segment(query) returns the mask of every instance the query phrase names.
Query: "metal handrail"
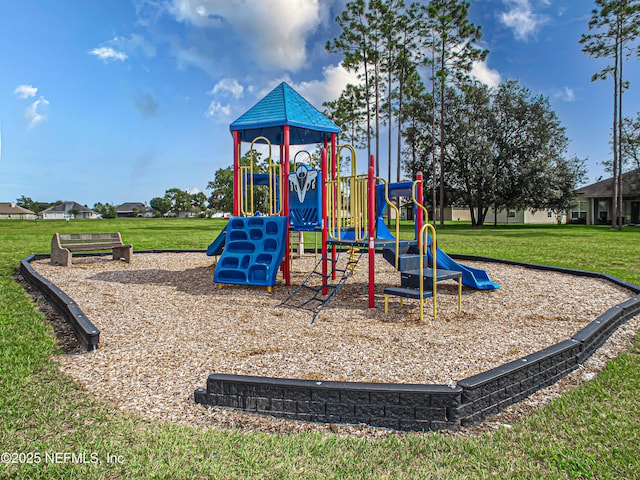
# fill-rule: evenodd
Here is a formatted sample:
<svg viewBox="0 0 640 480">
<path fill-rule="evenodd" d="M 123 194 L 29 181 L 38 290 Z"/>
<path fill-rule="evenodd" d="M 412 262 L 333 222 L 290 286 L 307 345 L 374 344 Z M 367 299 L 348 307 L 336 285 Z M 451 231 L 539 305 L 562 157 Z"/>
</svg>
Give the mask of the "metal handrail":
<svg viewBox="0 0 640 480">
<path fill-rule="evenodd" d="M 394 209 L 396 215 L 395 216 L 395 268 L 398 269 L 399 267 L 399 244 L 400 240 L 399 237 L 400 226 L 399 222 L 400 212 L 398 208 L 390 199 L 388 195 L 389 193 L 389 187 L 388 182 L 383 178 L 379 177 L 376 179 L 380 181 L 384 184 L 385 200 L 386 204 L 390 207 Z"/>
<path fill-rule="evenodd" d="M 282 170 L 282 165 L 274 162 L 272 155 L 272 146 L 269 140 L 263 136 L 257 136 L 251 143 L 249 154 L 249 166 L 240 166 L 239 171 L 238 187 L 242 197 L 240 204 L 240 214 L 246 216 L 251 216 L 255 214 L 254 191 L 254 147 L 255 143 L 262 140 L 268 145 L 269 149 L 267 175 L 268 173 L 269 205 L 269 215 L 274 216 L 280 215 L 282 211 L 282 202 L 277 200 L 282 199 L 283 182 L 278 180 Z M 246 194 L 242 195 L 245 190 L 246 187 Z"/>
<path fill-rule="evenodd" d="M 306 154 L 308 157 L 308 162 L 310 168 L 313 168 L 313 158 L 311 154 L 311 153 L 306 150 L 300 150 L 294 155 L 293 162 L 293 170 L 294 172 L 297 168 L 298 164 L 296 160 L 299 154 Z"/>
<path fill-rule="evenodd" d="M 431 244 L 432 264 L 432 287 L 433 309 L 433 314 L 434 320 L 437 316 L 437 303 L 436 299 L 437 295 L 437 260 L 436 231 L 432 224 L 427 223 L 421 227 L 419 238 L 423 239 L 421 248 L 419 250 L 420 254 L 419 271 L 420 275 L 419 290 L 420 295 L 419 302 L 419 309 L 420 321 L 424 320 L 424 300 L 423 296 L 424 292 L 424 258 L 426 254 L 426 247 L 428 243 L 427 237 L 424 237 L 426 231 L 427 235 L 431 230 L 432 240 Z"/>
</svg>

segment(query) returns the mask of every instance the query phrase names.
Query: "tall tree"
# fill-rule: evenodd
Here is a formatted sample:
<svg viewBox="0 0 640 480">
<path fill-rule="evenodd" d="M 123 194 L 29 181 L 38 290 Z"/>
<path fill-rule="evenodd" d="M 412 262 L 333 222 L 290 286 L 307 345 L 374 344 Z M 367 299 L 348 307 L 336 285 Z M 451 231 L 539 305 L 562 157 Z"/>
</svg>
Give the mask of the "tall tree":
<svg viewBox="0 0 640 480">
<path fill-rule="evenodd" d="M 176 188 L 172 188 L 165 191 L 165 197 L 170 201 L 171 205 L 171 209 L 177 217 L 181 212 L 190 212 L 192 205 L 192 195 L 187 191 Z"/>
<path fill-rule="evenodd" d="M 623 120 L 623 131 L 621 140 L 622 146 L 622 153 L 623 165 L 627 165 L 631 168 L 636 169 L 640 168 L 640 111 L 635 118 L 627 117 Z"/>
<path fill-rule="evenodd" d="M 40 202 L 32 200 L 30 197 L 26 197 L 23 195 L 15 201 L 17 205 L 32 211 L 35 213 L 38 213 L 48 208 L 63 202 L 59 201 L 53 202 Z"/>
<path fill-rule="evenodd" d="M 208 198 L 208 206 L 218 212 L 231 212 L 233 209 L 233 201 L 236 190 L 233 184 L 233 167 L 225 167 L 217 170 L 214 175 L 214 180 L 208 182 L 206 190 L 211 190 L 211 194 Z M 253 159 L 253 169 L 254 173 L 263 173 L 267 172 L 268 168 L 267 162 L 262 160 L 262 154 L 254 150 L 246 152 L 240 159 L 241 166 L 248 166 Z M 254 206 L 256 210 L 263 212 L 269 212 L 268 196 L 269 192 L 266 186 L 256 186 L 254 188 Z"/>
<path fill-rule="evenodd" d="M 345 9 L 336 19 L 336 23 L 342 29 L 339 37 L 327 42 L 326 49 L 332 53 L 340 53 L 344 55 L 342 64 L 347 71 L 357 72 L 363 82 L 366 113 L 366 133 L 367 155 L 371 156 L 371 120 L 372 116 L 371 109 L 372 102 L 371 97 L 372 90 L 371 73 L 371 64 L 375 61 L 371 46 L 373 42 L 371 38 L 371 32 L 368 25 L 367 8 L 364 0 L 352 0 L 346 4 Z"/>
<path fill-rule="evenodd" d="M 449 141 L 445 148 L 449 175 L 454 198 L 460 199 L 461 203 L 469 207 L 472 226 L 482 225 L 488 210 L 495 202 L 496 180 L 498 176 L 494 145 L 494 135 L 496 131 L 496 123 L 491 104 L 490 91 L 486 86 L 480 84 L 466 87 L 464 93 L 448 88 L 446 100 L 450 115 L 446 123 L 447 137 Z"/>
<path fill-rule="evenodd" d="M 191 204 L 194 209 L 197 213 L 201 215 L 205 212 L 206 208 L 207 200 L 207 196 L 202 192 L 197 192 L 191 195 Z"/>
<path fill-rule="evenodd" d="M 447 143 L 444 147 L 446 172 L 445 180 L 451 199 L 469 207 L 473 226 L 483 225 L 489 208 L 524 208 L 561 210 L 567 207 L 577 183 L 584 178 L 584 162 L 574 157 L 566 158 L 567 139 L 564 130 L 546 98 L 534 95 L 526 88 L 513 81 L 508 81 L 493 90 L 479 83 L 470 84 L 459 90 L 448 87 L 445 98 L 446 107 L 449 112 L 445 126 Z M 427 167 L 430 155 L 422 154 L 415 163 L 406 162 L 408 169 L 414 173 Z M 432 146 L 434 136 L 426 131 L 418 131 L 418 140 L 427 146 Z"/>
<path fill-rule="evenodd" d="M 366 108 L 363 88 L 359 86 L 348 84 L 342 92 L 339 98 L 335 101 L 324 102 L 325 114 L 335 123 L 340 127 L 341 131 L 340 135 L 341 140 L 352 145 L 357 148 L 362 148 L 366 146 Z"/>
<path fill-rule="evenodd" d="M 117 212 L 114 206 L 109 203 L 103 204 L 98 202 L 93 205 L 93 210 L 102 215 L 103 218 L 110 218 L 112 219 L 117 217 Z"/>
<path fill-rule="evenodd" d="M 481 27 L 472 23 L 468 20 L 469 2 L 465 0 L 432 0 L 428 7 L 429 23 L 427 27 L 431 30 L 432 34 L 424 37 L 433 42 L 430 46 L 435 55 L 435 76 L 437 80 L 437 87 L 436 91 L 439 105 L 438 119 L 439 129 L 440 200 L 440 228 L 444 228 L 444 174 L 445 152 L 445 125 L 447 114 L 445 106 L 445 94 L 447 86 L 459 84 L 467 80 L 474 61 L 484 60 L 489 51 L 478 48 L 476 44 L 482 36 Z"/>
<path fill-rule="evenodd" d="M 214 175 L 214 180 L 208 182 L 206 189 L 212 191 L 208 199 L 208 206 L 217 212 L 233 212 L 233 167 L 219 168 Z"/>
<path fill-rule="evenodd" d="M 416 95 L 423 90 L 417 70 L 417 66 L 420 62 L 418 44 L 418 39 L 423 32 L 424 16 L 425 11 L 419 3 L 415 2 L 406 7 L 403 0 L 389 0 L 383 21 L 383 45 L 384 53 L 381 68 L 386 77 L 385 85 L 386 99 L 382 107 L 387 125 L 388 163 L 387 180 L 392 182 L 393 150 L 393 128 L 396 123 L 396 182 L 401 178 L 402 124 L 404 119 L 403 110 L 406 102 L 412 95 Z"/>
<path fill-rule="evenodd" d="M 365 15 L 368 25 L 370 44 L 369 56 L 372 69 L 372 83 L 373 95 L 372 99 L 373 103 L 373 117 L 375 124 L 375 176 L 380 177 L 380 99 L 382 92 L 383 84 L 381 66 L 384 53 L 383 51 L 384 39 L 384 24 L 385 18 L 389 18 L 389 0 L 370 0 L 368 8 Z"/>
<path fill-rule="evenodd" d="M 169 199 L 165 196 L 161 197 L 155 197 L 150 200 L 149 205 L 160 217 L 164 217 L 171 209 L 171 203 Z"/>
<path fill-rule="evenodd" d="M 592 81 L 608 79 L 611 75 L 614 84 L 613 95 L 613 120 L 612 137 L 613 157 L 612 164 L 614 189 L 612 201 L 613 211 L 612 228 L 622 229 L 621 213 L 622 201 L 621 175 L 622 171 L 622 128 L 623 114 L 622 103 L 624 90 L 628 88 L 630 84 L 623 78 L 623 68 L 624 60 L 629 58 L 633 51 L 632 44 L 640 33 L 640 0 L 594 0 L 598 8 L 593 10 L 588 26 L 590 32 L 581 36 L 580 43 L 583 47 L 583 52 L 592 57 L 606 59 L 610 61 L 603 69 L 592 76 Z"/>
</svg>

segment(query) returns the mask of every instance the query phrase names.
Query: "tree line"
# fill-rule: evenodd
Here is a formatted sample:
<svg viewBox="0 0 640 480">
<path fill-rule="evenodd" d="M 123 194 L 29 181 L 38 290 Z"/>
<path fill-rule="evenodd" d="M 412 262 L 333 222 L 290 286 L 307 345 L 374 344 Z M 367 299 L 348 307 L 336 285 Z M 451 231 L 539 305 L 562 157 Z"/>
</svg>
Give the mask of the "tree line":
<svg viewBox="0 0 640 480">
<path fill-rule="evenodd" d="M 155 216 L 162 217 L 170 215 L 179 216 L 186 213 L 198 216 L 208 216 L 214 213 L 230 213 L 233 209 L 233 168 L 229 166 L 217 170 L 214 175 L 214 179 L 208 182 L 206 190 L 210 190 L 209 196 L 203 192 L 192 193 L 178 188 L 171 188 L 166 190 L 164 195 L 152 198 L 149 202 L 149 206 L 153 211 Z M 65 202 L 61 200 L 53 202 L 39 202 L 23 195 L 16 200 L 16 204 L 37 214 L 49 208 Z M 259 152 L 254 152 L 253 156 L 247 153 L 241 158 L 241 166 L 248 165 L 252 160 L 254 173 L 264 173 L 268 171 L 268 165 Z M 268 188 L 256 186 L 254 190 L 254 198 L 256 210 L 268 211 Z M 98 202 L 93 205 L 92 209 L 104 218 L 117 218 L 116 205 Z M 137 213 L 141 216 L 147 212 L 141 211 Z"/>
<path fill-rule="evenodd" d="M 490 52 L 477 46 L 482 37 L 482 28 L 468 20 L 470 2 L 465 0 L 433 0 L 426 4 L 419 2 L 407 4 L 402 0 L 350 0 L 335 21 L 341 28 L 340 35 L 326 43 L 327 51 L 342 55 L 344 68 L 357 74 L 360 83 L 348 85 L 337 100 L 324 103 L 326 113 L 341 129 L 340 140 L 375 155 L 376 176 L 381 177 L 380 161 L 385 155 L 387 162 L 386 180 L 401 181 L 403 169 L 410 178 L 423 171 L 426 203 L 444 227 L 444 205 L 464 205 L 469 208 L 473 225 L 483 225 L 489 209 L 525 208 L 550 209 L 559 213 L 571 207 L 574 189 L 586 179 L 585 161 L 567 153 L 569 141 L 565 130 L 546 97 L 535 94 L 515 80 L 507 80 L 493 89 L 472 79 L 471 72 L 474 62 L 485 60 Z M 624 169 L 640 167 L 640 111 L 636 117 L 623 117 L 623 93 L 631 87 L 623 75 L 624 61 L 640 54 L 636 41 L 640 32 L 640 0 L 594 0 L 596 6 L 586 32 L 579 40 L 586 55 L 610 61 L 592 80 L 613 79 L 612 159 L 608 163 L 615 184 L 613 226 L 618 226 L 622 195 L 621 175 Z M 209 197 L 201 192 L 194 194 L 175 188 L 168 189 L 164 196 L 151 198 L 150 205 L 158 215 L 233 211 L 233 172 L 230 166 L 216 171 L 213 180 L 208 182 Z M 256 209 L 262 210 L 267 200 L 266 188 L 256 187 Z M 108 204 L 96 204 L 94 208 L 105 216 L 115 216 L 115 208 Z M 266 172 L 266 164 L 256 155 L 254 172 Z M 380 141 L 385 134 L 388 150 L 381 153 Z M 249 158 L 245 155 L 241 162 L 248 165 Z"/>
<path fill-rule="evenodd" d="M 335 21 L 341 28 L 340 35 L 326 43 L 326 50 L 343 56 L 343 67 L 359 76 L 359 84 L 347 86 L 337 100 L 324 104 L 328 116 L 342 128 L 340 140 L 365 149 L 376 157 L 376 175 L 381 177 L 380 158 L 385 154 L 388 166 L 386 180 L 401 180 L 403 169 L 412 179 L 419 170 L 425 175 L 425 197 L 431 212 L 437 212 L 442 228 L 444 205 L 465 205 L 469 207 L 473 225 L 482 225 L 488 208 L 522 208 L 566 210 L 571 206 L 574 188 L 586 178 L 585 160 L 567 154 L 569 139 L 547 98 L 533 93 L 515 80 L 507 80 L 496 88 L 489 88 L 471 78 L 473 63 L 485 60 L 489 52 L 479 47 L 483 29 L 468 19 L 470 4 L 467 0 L 433 0 L 427 4 L 416 2 L 407 4 L 402 0 L 351 0 Z M 614 65 L 603 70 L 596 78 L 614 75 L 617 95 L 614 146 L 613 172 L 616 179 L 622 162 L 631 160 L 637 150 L 638 120 L 623 119 L 621 113 L 621 93 L 629 84 L 622 81 L 622 60 L 633 54 L 630 47 L 638 34 L 638 0 L 596 0 L 597 7 L 588 26 L 597 32 L 583 36 L 584 51 L 590 55 L 615 59 Z M 389 147 L 386 153 L 380 152 L 380 140 L 385 135 Z"/>
</svg>

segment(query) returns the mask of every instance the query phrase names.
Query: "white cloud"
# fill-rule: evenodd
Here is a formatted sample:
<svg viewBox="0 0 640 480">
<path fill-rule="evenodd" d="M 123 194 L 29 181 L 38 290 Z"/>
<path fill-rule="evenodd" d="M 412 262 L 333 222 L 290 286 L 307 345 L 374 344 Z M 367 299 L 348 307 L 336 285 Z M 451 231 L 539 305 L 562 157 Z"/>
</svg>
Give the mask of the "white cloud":
<svg viewBox="0 0 640 480">
<path fill-rule="evenodd" d="M 212 118 L 217 121 L 223 122 L 229 119 L 231 113 L 231 109 L 230 105 L 223 105 L 219 102 L 213 99 L 210 103 L 205 115 L 208 118 Z"/>
<path fill-rule="evenodd" d="M 336 100 L 349 83 L 356 85 L 361 83 L 356 72 L 349 72 L 340 64 L 338 65 L 331 65 L 323 67 L 323 78 L 319 80 L 315 80 L 304 82 L 294 85 L 294 88 L 311 103 L 322 111 L 322 102 Z"/>
<path fill-rule="evenodd" d="M 307 58 L 306 45 L 306 38 L 310 35 L 322 24 L 324 16 L 328 13 L 328 8 L 321 8 L 319 0 L 246 0 L 242 2 L 231 2 L 227 0 L 173 0 L 169 10 L 177 20 L 208 28 L 230 28 L 254 50 L 250 56 L 263 67 L 272 68 L 279 68 L 289 71 L 296 71 L 304 66 Z"/>
<path fill-rule="evenodd" d="M 565 86 L 565 87 L 555 90 L 549 95 L 554 99 L 569 103 L 575 101 L 576 98 L 575 93 L 571 88 Z"/>
<path fill-rule="evenodd" d="M 489 68 L 485 61 L 481 62 L 474 62 L 470 73 L 473 78 L 485 84 L 491 88 L 498 86 L 501 82 L 501 75 L 497 70 L 493 70 Z"/>
<path fill-rule="evenodd" d="M 134 55 L 137 51 L 141 51 L 146 57 L 155 57 L 157 51 L 155 45 L 146 40 L 142 35 L 137 34 L 133 34 L 129 37 L 123 36 L 116 36 L 111 40 L 104 42 L 105 46 L 98 47 L 88 51 L 89 54 L 97 57 L 106 62 L 111 60 L 115 60 L 123 62 L 128 59 L 130 55 Z"/>
<path fill-rule="evenodd" d="M 113 46 L 117 51 L 126 55 L 125 51 L 131 54 L 139 50 L 147 57 L 155 57 L 157 52 L 156 46 L 151 43 L 141 35 L 137 34 L 132 34 L 131 37 L 121 36 L 116 36 L 109 44 Z"/>
<path fill-rule="evenodd" d="M 114 60 L 125 61 L 128 57 L 124 52 L 118 51 L 110 47 L 99 47 L 91 50 L 88 53 L 97 57 L 105 61 Z"/>
<path fill-rule="evenodd" d="M 238 99 L 242 97 L 244 90 L 243 86 L 238 83 L 236 79 L 226 78 L 221 80 L 207 93 L 211 95 L 223 95 L 230 94 L 234 99 Z"/>
<path fill-rule="evenodd" d="M 14 91 L 18 98 L 25 99 L 33 97 L 37 94 L 38 88 L 31 85 L 19 85 Z"/>
<path fill-rule="evenodd" d="M 505 26 L 513 30 L 515 38 L 519 40 L 526 41 L 530 35 L 534 34 L 542 24 L 547 23 L 547 17 L 534 12 L 529 0 L 502 0 L 508 6 L 509 10 L 500 14 L 499 19 Z M 548 2 L 542 2 L 546 5 L 550 5 Z"/>
<path fill-rule="evenodd" d="M 49 101 L 41 95 L 39 99 L 34 101 L 25 111 L 25 115 L 29 122 L 29 129 L 34 127 L 45 120 L 46 120 L 46 116 L 40 111 L 45 108 L 49 105 Z"/>
</svg>

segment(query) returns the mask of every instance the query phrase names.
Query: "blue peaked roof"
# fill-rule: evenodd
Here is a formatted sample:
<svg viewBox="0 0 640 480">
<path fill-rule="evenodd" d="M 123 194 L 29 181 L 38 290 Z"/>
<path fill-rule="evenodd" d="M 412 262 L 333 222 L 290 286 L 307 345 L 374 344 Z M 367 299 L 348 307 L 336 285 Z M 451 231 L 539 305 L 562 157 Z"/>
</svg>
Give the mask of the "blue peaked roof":
<svg viewBox="0 0 640 480">
<path fill-rule="evenodd" d="M 244 142 L 252 142 L 257 136 L 265 136 L 272 144 L 283 145 L 284 141 L 283 125 L 290 125 L 290 145 L 305 145 L 317 143 L 321 143 L 326 139 L 330 139 L 332 133 L 339 133 L 340 128 L 312 105 L 285 82 L 282 82 L 262 99 L 230 125 L 230 130 L 239 132 L 240 140 Z"/>
</svg>

